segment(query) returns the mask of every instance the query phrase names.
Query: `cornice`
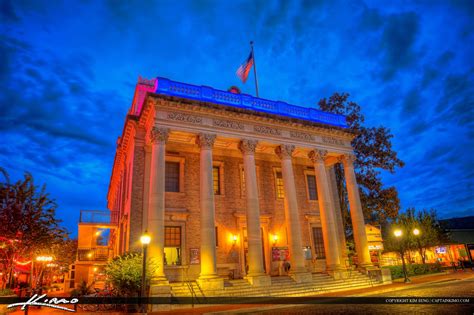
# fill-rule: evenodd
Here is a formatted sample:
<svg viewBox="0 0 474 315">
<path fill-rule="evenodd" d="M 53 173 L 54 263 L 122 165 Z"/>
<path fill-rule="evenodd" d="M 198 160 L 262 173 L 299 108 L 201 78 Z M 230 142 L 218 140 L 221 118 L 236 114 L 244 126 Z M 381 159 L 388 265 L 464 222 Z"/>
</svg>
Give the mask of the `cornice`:
<svg viewBox="0 0 474 315">
<path fill-rule="evenodd" d="M 154 102 L 155 106 L 167 108 L 181 109 L 196 114 L 201 113 L 206 115 L 210 114 L 218 116 L 236 119 L 246 121 L 256 121 L 272 125 L 277 125 L 291 129 L 299 129 L 299 131 L 305 130 L 309 132 L 314 132 L 320 135 L 335 136 L 343 138 L 350 141 L 356 136 L 346 129 L 300 119 L 280 116 L 246 109 L 227 107 L 216 104 L 199 101 L 190 100 L 177 97 L 152 94 L 148 95 Z"/>
</svg>

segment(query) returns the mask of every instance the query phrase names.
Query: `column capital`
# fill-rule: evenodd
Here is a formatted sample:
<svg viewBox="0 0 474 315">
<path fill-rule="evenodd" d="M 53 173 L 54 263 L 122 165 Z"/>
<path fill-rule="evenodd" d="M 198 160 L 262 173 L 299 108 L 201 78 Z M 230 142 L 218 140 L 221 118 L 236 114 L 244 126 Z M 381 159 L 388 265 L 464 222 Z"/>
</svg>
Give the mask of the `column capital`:
<svg viewBox="0 0 474 315">
<path fill-rule="evenodd" d="M 311 160 L 314 163 L 321 162 L 322 164 L 326 158 L 328 154 L 328 151 L 326 150 L 321 150 L 315 149 L 317 150 L 311 150 L 313 151 L 309 152 L 308 156 Z"/>
<path fill-rule="evenodd" d="M 199 133 L 196 139 L 196 143 L 203 149 L 210 149 L 213 147 L 215 140 L 216 136 L 215 134 Z"/>
<path fill-rule="evenodd" d="M 293 153 L 295 149 L 295 146 L 293 145 L 280 145 L 275 149 L 275 153 L 277 154 L 279 158 L 283 160 L 286 159 L 291 159 Z"/>
<path fill-rule="evenodd" d="M 170 130 L 167 128 L 153 127 L 150 133 L 150 137 L 151 141 L 153 144 L 158 143 L 166 143 L 168 139 Z"/>
<path fill-rule="evenodd" d="M 353 154 L 346 154 L 341 156 L 340 157 L 340 161 L 346 166 L 353 166 L 353 164 L 356 160 L 356 156 Z"/>
<path fill-rule="evenodd" d="M 258 142 L 257 140 L 246 139 L 242 139 L 239 144 L 239 149 L 244 155 L 249 154 L 254 154 L 257 146 Z"/>
</svg>

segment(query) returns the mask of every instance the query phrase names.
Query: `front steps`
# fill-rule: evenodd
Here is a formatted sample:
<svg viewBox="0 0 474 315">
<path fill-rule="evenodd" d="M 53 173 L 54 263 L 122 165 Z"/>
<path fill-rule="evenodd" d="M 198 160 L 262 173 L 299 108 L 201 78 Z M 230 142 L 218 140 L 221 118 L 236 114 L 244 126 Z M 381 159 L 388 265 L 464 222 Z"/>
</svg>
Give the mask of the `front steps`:
<svg viewBox="0 0 474 315">
<path fill-rule="evenodd" d="M 374 286 L 382 284 L 371 280 L 368 276 L 352 270 L 352 273 L 343 279 L 335 280 L 330 276 L 326 274 L 313 274 L 313 281 L 308 283 L 295 283 L 289 276 L 272 277 L 272 285 L 265 287 L 253 287 L 245 280 L 225 280 L 224 289 L 217 291 L 201 291 L 196 282 L 180 283 L 171 284 L 171 290 L 172 296 L 181 297 L 191 297 L 192 295 L 189 285 L 193 287 L 197 303 L 207 297 L 215 296 L 232 297 L 283 297 L 310 296 L 327 293 Z"/>
</svg>

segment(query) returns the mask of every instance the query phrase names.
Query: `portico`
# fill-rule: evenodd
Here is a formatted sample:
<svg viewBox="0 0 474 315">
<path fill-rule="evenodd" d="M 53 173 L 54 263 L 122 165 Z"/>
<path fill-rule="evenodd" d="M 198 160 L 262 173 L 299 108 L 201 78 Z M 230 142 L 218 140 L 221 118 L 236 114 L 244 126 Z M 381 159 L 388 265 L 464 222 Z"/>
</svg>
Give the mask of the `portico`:
<svg viewBox="0 0 474 315">
<path fill-rule="evenodd" d="M 195 100 L 193 86 L 187 87 L 189 96 L 160 93 L 160 87 L 171 92 L 174 82 L 160 78 L 145 85 L 156 84 L 154 93 L 145 94 L 141 100 L 133 103 L 131 113 L 138 113 L 135 118 L 126 124 L 119 146 L 109 193 L 109 208 L 119 207 L 127 216 L 124 222 L 128 232 L 148 230 L 151 236 L 150 256 L 158 265 L 151 287 L 186 278 L 196 279 L 202 288 L 209 290 L 222 290 L 224 283 L 222 270 L 230 270 L 233 276 L 242 276 L 255 286 L 271 285 L 271 275 L 276 275 L 283 261 L 288 260 L 291 267 L 288 274 L 295 282 L 311 282 L 312 258 L 318 256 L 325 261 L 323 271 L 333 274 L 345 269 L 345 238 L 337 195 L 333 167 L 337 163 L 343 164 L 350 205 L 350 212 L 357 252 L 361 268 L 371 266 L 363 215 L 353 165 L 353 153 L 350 143 L 353 135 L 344 130 L 339 116 L 321 112 L 309 112 L 308 119 L 286 117 L 278 113 L 272 114 L 268 109 L 274 103 L 266 101 L 267 110 L 261 111 L 222 105 L 225 101 L 232 102 L 238 95 L 220 91 L 223 98 L 215 102 L 210 98 L 205 102 Z M 148 186 L 134 196 L 126 197 L 127 185 Z M 139 141 L 144 142 L 146 148 L 132 156 L 128 153 Z M 129 234 L 128 249 L 136 247 L 136 236 Z M 292 105 L 274 101 L 282 109 L 292 110 Z M 200 87 L 199 95 L 206 95 L 210 88 Z M 309 225 L 308 217 L 315 218 Z M 137 175 L 127 177 L 130 172 Z"/>
</svg>

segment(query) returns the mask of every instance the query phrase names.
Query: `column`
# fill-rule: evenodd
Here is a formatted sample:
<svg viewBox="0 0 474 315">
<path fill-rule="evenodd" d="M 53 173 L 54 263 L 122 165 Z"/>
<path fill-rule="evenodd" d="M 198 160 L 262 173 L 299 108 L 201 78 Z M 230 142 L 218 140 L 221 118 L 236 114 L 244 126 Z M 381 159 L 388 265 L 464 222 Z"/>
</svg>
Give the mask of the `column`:
<svg viewBox="0 0 474 315">
<path fill-rule="evenodd" d="M 284 191 L 284 197 L 285 215 L 290 253 L 291 264 L 290 275 L 296 282 L 309 282 L 313 280 L 311 274 L 306 271 L 303 253 L 301 234 L 301 227 L 299 219 L 299 210 L 297 202 L 297 198 L 292 161 L 292 154 L 295 148 L 295 145 L 279 145 L 275 151 L 281 160 Z"/>
<path fill-rule="evenodd" d="M 207 289 L 223 289 L 223 279 L 219 278 L 217 274 L 216 257 L 215 222 L 215 211 L 212 168 L 213 170 L 212 148 L 217 135 L 200 133 L 196 141 L 200 148 L 200 199 L 201 221 L 201 272 L 198 281 L 202 288 Z"/>
<path fill-rule="evenodd" d="M 334 210 L 328 182 L 324 160 L 327 155 L 327 151 L 323 150 L 313 150 L 308 155 L 314 164 L 317 186 L 318 200 L 323 233 L 326 258 L 327 271 L 333 271 L 341 269 L 340 263 L 339 248 Z"/>
<path fill-rule="evenodd" d="M 155 275 L 152 278 L 152 283 L 167 282 L 164 272 L 164 236 L 165 204 L 165 164 L 166 144 L 169 134 L 169 129 L 165 128 L 158 128 L 154 127 L 151 131 L 152 150 L 151 154 L 149 198 L 148 211 L 148 232 L 151 237 L 151 241 L 149 245 L 149 257 L 156 265 Z"/>
<path fill-rule="evenodd" d="M 269 276 L 265 274 L 263 263 L 262 242 L 260 228 L 260 215 L 258 191 L 256 170 L 255 163 L 255 150 L 257 145 L 257 141 L 244 139 L 239 143 L 239 148 L 243 155 L 244 173 L 246 192 L 247 218 L 248 259 L 249 269 L 246 279 L 253 285 L 270 285 L 271 281 Z"/>
<path fill-rule="evenodd" d="M 344 155 L 342 159 L 344 167 L 344 172 L 348 194 L 350 208 L 350 212 L 357 255 L 360 266 L 364 267 L 372 265 L 369 251 L 367 237 L 366 235 L 364 218 L 361 205 L 358 187 L 354 170 L 353 162 L 355 161 L 355 155 Z"/>
<path fill-rule="evenodd" d="M 337 231 L 338 236 L 338 240 L 340 248 L 340 258 L 341 266 L 345 268 L 345 263 L 347 258 L 347 254 L 345 233 L 345 229 L 343 217 L 341 209 L 339 195 L 336 178 L 335 169 L 334 164 L 327 169 L 329 185 L 331 191 L 334 208 Z"/>
</svg>

